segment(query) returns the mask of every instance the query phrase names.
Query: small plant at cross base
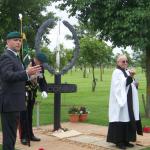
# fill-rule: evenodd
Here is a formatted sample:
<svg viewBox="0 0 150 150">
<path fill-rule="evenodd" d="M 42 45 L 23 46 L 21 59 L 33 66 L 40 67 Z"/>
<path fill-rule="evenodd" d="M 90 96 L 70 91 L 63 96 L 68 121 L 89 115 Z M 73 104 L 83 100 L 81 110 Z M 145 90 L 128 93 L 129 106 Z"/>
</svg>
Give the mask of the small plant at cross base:
<svg viewBox="0 0 150 150">
<path fill-rule="evenodd" d="M 79 109 L 77 107 L 73 106 L 69 108 L 68 113 L 71 114 L 79 114 Z"/>
<path fill-rule="evenodd" d="M 80 114 L 88 114 L 88 111 L 86 107 L 85 106 L 81 106 L 79 110 Z"/>
<path fill-rule="evenodd" d="M 80 114 L 79 117 L 79 121 L 82 121 L 80 122 L 85 121 L 86 121 L 88 116 L 88 112 L 89 113 L 86 107 L 85 106 L 81 106 L 79 110 Z"/>
<path fill-rule="evenodd" d="M 79 120 L 79 109 L 77 107 L 73 106 L 69 108 L 68 112 L 70 116 L 69 120 L 71 121 L 69 122 L 78 122 Z"/>
</svg>

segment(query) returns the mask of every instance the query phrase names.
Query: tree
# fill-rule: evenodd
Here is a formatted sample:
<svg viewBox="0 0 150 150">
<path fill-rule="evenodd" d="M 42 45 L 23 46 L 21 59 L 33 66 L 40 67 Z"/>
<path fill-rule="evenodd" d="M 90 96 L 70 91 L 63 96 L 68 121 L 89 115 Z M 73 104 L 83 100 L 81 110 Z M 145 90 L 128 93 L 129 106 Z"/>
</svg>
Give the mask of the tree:
<svg viewBox="0 0 150 150">
<path fill-rule="evenodd" d="M 98 60 L 98 49 L 99 51 L 98 46 L 99 42 L 98 40 L 93 38 L 94 39 L 90 38 L 86 37 L 87 38 L 82 38 L 80 41 L 80 45 L 81 55 L 86 61 L 84 62 L 88 62 L 91 66 L 92 70 L 92 79 L 93 77 L 92 86 L 92 91 L 94 92 L 96 87 L 96 83 L 97 79 L 95 78 L 95 74 L 94 70 Z"/>
<path fill-rule="evenodd" d="M 99 49 L 100 49 L 99 53 L 99 57 L 97 65 L 99 66 L 100 70 L 100 81 L 103 81 L 103 76 L 102 75 L 104 71 L 104 67 L 109 64 L 109 67 L 111 63 L 112 65 L 112 56 L 113 58 L 112 48 L 105 43 L 106 42 L 100 41 Z"/>
<path fill-rule="evenodd" d="M 34 41 L 37 30 L 42 23 L 44 21 L 49 18 L 54 18 L 53 14 L 52 12 L 45 14 L 44 16 L 42 12 L 46 11 L 46 6 L 50 5 L 51 1 L 49 0 L 0 0 L 0 50 L 2 51 L 4 47 L 4 42 L 6 38 L 6 34 L 11 31 L 20 31 L 20 22 L 18 18 L 18 14 L 21 13 L 23 16 L 23 23 L 22 21 L 23 27 L 23 32 L 25 32 L 30 48 L 34 49 Z M 44 34 L 43 39 L 47 42 L 49 42 Z"/>
<path fill-rule="evenodd" d="M 91 65 L 92 71 L 92 76 L 93 80 L 92 85 L 92 89 L 93 93 L 95 91 L 97 79 L 95 77 L 95 73 L 94 71 L 96 66 L 101 65 L 106 62 L 106 58 L 110 58 L 110 57 L 112 53 L 109 51 L 111 50 L 110 47 L 107 46 L 104 42 L 97 39 L 96 38 L 84 37 L 85 38 L 81 38 L 80 42 L 81 56 L 84 60 L 84 62 L 86 62 Z"/>
<path fill-rule="evenodd" d="M 63 0 L 63 2 L 60 7 L 61 9 L 68 8 L 68 12 L 73 16 L 73 15 L 77 15 L 78 19 L 86 24 L 91 24 L 89 25 L 93 27 L 93 29 L 98 30 L 100 34 L 98 35 L 103 39 L 112 41 L 114 46 L 121 46 L 125 47 L 127 46 L 138 47 L 140 50 L 145 51 L 146 57 L 146 70 L 147 88 L 146 92 L 147 96 L 147 106 L 147 116 L 150 117 L 150 62 L 150 27 L 150 1 L 148 0 L 93 0 L 75 0 L 77 1 L 71 0 Z M 58 0 L 53 0 L 56 1 Z"/>
<path fill-rule="evenodd" d="M 133 59 L 135 66 L 140 66 L 142 69 L 142 73 L 144 71 L 145 73 L 145 65 L 146 67 L 145 63 L 145 59 L 146 55 L 145 57 L 145 52 L 140 50 L 137 50 L 137 51 L 133 53 Z"/>
</svg>

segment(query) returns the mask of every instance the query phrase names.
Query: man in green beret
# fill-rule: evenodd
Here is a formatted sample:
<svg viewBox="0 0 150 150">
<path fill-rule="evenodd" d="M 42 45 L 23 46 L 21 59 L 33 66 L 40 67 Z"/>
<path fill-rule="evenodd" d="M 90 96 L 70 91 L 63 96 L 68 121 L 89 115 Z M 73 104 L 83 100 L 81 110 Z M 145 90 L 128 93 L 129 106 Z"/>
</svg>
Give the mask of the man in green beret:
<svg viewBox="0 0 150 150">
<path fill-rule="evenodd" d="M 0 57 L 0 104 L 1 122 L 2 126 L 3 142 L 3 150 L 15 150 L 16 135 L 17 131 L 17 126 L 20 114 L 20 111 L 22 111 L 26 109 L 25 104 L 25 82 L 29 80 L 31 76 L 36 74 L 40 72 L 41 70 L 40 64 L 32 67 L 29 67 L 25 70 L 22 64 L 20 58 L 19 60 L 18 55 L 19 53 L 21 48 L 22 42 L 21 34 L 18 32 L 11 32 L 7 34 L 6 41 L 6 47 L 7 47 L 4 51 L 4 52 Z"/>
<path fill-rule="evenodd" d="M 10 39 L 18 38 L 21 39 L 22 37 L 20 33 L 15 31 L 14 32 L 10 32 L 8 33 L 6 38 L 7 40 Z"/>
</svg>

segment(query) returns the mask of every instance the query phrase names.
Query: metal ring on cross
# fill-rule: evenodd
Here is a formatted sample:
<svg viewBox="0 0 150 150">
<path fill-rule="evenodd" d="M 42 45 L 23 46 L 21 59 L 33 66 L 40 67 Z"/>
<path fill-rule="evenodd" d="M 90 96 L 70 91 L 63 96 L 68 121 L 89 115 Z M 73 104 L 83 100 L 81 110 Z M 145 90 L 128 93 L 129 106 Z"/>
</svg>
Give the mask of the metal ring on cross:
<svg viewBox="0 0 150 150">
<path fill-rule="evenodd" d="M 56 71 L 54 67 L 46 63 L 45 65 L 44 63 L 44 66 L 50 73 L 55 74 L 60 74 L 62 75 L 68 72 L 68 70 L 72 68 L 74 65 L 78 57 L 80 49 L 79 45 L 79 41 L 78 40 L 77 35 L 72 25 L 70 25 L 67 21 L 63 21 L 63 24 L 69 29 L 72 34 L 72 35 L 74 42 L 75 46 L 75 50 L 74 50 L 72 59 L 58 72 Z M 47 20 L 42 24 L 38 30 L 37 35 L 36 33 L 35 44 L 35 48 L 36 52 L 40 52 L 40 47 L 42 36 L 45 32 L 48 27 L 48 26 L 56 24 L 54 23 L 56 22 L 52 19 L 49 19 Z"/>
</svg>

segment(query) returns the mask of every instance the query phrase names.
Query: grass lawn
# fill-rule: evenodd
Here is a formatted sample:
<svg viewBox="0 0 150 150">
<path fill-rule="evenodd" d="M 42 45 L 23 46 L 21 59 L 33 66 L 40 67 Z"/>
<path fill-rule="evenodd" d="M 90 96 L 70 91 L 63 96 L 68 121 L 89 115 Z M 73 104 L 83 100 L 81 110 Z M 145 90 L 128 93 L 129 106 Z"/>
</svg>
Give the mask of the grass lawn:
<svg viewBox="0 0 150 150">
<path fill-rule="evenodd" d="M 69 107 L 74 106 L 72 105 L 81 106 L 83 105 L 87 107 L 90 112 L 88 119 L 86 122 L 89 123 L 101 125 L 108 125 L 108 105 L 109 93 L 111 76 L 113 69 L 114 68 L 110 69 L 105 69 L 104 72 L 103 77 L 103 81 L 100 81 L 99 70 L 97 69 L 95 70 L 96 78 L 98 79 L 97 84 L 96 91 L 94 92 L 91 91 L 92 76 L 90 72 L 88 78 L 83 78 L 82 72 L 80 71 L 76 71 L 70 72 L 62 77 L 62 83 L 66 82 L 72 84 L 70 83 L 77 84 L 78 89 L 76 93 L 63 93 L 61 97 L 61 122 L 65 122 L 68 121 L 68 111 Z M 54 99 L 54 95 L 53 93 L 49 93 L 49 97 L 45 100 L 41 100 L 40 93 L 38 93 L 38 97 L 37 98 L 40 102 L 40 124 L 48 124 L 53 123 L 53 115 Z M 139 81 L 139 93 L 140 109 L 142 120 L 143 126 L 148 125 L 150 125 L 150 123 L 149 119 L 145 118 L 144 115 L 144 109 L 142 101 L 142 93 L 146 94 L 145 93 L 146 82 L 145 79 L 145 74 L 141 72 L 141 68 L 138 68 L 136 77 Z M 49 83 L 53 83 L 54 81 L 54 77 L 47 72 L 46 73 L 46 78 Z M 34 125 L 36 125 L 36 107 L 35 105 L 34 114 Z"/>
</svg>

